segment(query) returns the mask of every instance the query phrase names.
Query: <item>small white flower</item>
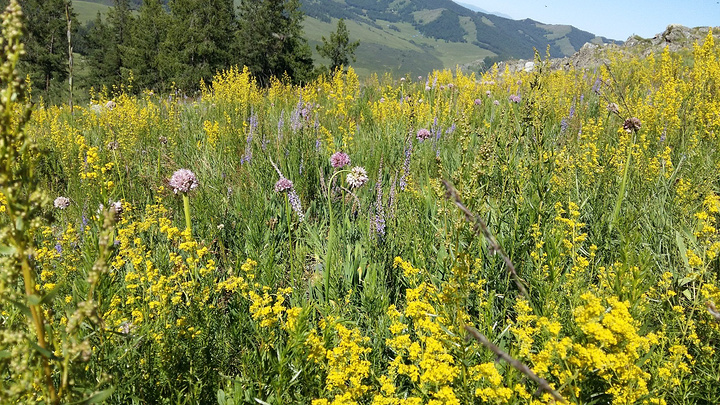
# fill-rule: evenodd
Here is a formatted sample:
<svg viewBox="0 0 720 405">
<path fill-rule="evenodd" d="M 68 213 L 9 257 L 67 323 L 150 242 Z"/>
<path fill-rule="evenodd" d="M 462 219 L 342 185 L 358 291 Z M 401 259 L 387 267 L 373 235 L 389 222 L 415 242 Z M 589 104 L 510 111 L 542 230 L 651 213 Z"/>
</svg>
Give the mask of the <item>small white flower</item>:
<svg viewBox="0 0 720 405">
<path fill-rule="evenodd" d="M 57 197 L 54 201 L 54 207 L 63 210 L 70 206 L 70 200 L 69 198 L 60 196 L 61 197 Z"/>
<path fill-rule="evenodd" d="M 351 172 L 346 175 L 346 181 L 350 188 L 358 188 L 364 185 L 368 180 L 367 172 L 364 168 L 359 166 L 356 166 L 351 169 Z"/>
</svg>

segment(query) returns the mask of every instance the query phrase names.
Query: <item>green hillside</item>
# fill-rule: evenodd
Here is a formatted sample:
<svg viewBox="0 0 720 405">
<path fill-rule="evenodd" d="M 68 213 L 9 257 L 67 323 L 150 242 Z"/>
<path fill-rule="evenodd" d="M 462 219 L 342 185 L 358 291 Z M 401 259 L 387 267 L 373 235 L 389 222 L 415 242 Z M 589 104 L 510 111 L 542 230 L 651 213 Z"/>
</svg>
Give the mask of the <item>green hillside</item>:
<svg viewBox="0 0 720 405">
<path fill-rule="evenodd" d="M 110 7 L 111 6 L 106 5 L 101 2 L 89 1 L 83 1 L 73 0 L 72 2 L 74 11 L 76 12 L 79 23 L 84 23 L 95 19 L 98 13 L 105 14 Z"/>
<path fill-rule="evenodd" d="M 352 40 L 360 40 L 360 45 L 356 51 L 357 60 L 353 65 L 360 75 L 367 75 L 373 72 L 388 71 L 398 74 L 422 75 L 434 69 L 453 68 L 457 65 L 479 68 L 492 62 L 516 58 L 532 58 L 535 48 L 543 54 L 549 45 L 551 57 L 571 56 L 587 42 L 603 43 L 609 40 L 567 25 L 548 25 L 528 19 L 514 20 L 470 10 L 449 0 L 305 0 L 302 5 L 306 15 L 304 23 L 306 37 L 312 49 L 316 62 L 325 62 L 316 52 L 315 47 L 334 30 L 338 18 L 345 18 Z M 94 18 L 98 11 L 105 12 L 111 0 L 87 0 L 73 2 L 80 21 L 87 21 Z"/>
</svg>

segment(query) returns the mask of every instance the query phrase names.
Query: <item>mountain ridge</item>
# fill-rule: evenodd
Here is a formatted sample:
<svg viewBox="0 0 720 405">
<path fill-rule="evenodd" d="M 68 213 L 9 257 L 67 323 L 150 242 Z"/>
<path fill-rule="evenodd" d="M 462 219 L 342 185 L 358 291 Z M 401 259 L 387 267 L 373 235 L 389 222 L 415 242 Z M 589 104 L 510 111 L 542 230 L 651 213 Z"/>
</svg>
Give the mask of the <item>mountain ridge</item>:
<svg viewBox="0 0 720 405">
<path fill-rule="evenodd" d="M 515 20 L 492 14 L 472 10 L 451 0 L 302 0 L 302 8 L 306 15 L 304 23 L 305 33 L 317 61 L 325 62 L 313 49 L 333 30 L 338 19 L 345 18 L 352 40 L 360 40 L 360 47 L 356 49 L 357 60 L 352 66 L 361 74 L 366 75 L 374 72 L 389 71 L 395 74 L 423 75 L 434 69 L 453 68 L 459 65 L 467 67 L 472 70 L 482 70 L 499 61 L 514 59 L 530 59 L 536 50 L 544 55 L 548 46 L 551 57 L 567 57 L 575 53 L 587 42 L 599 44 L 616 42 L 569 25 L 558 25 L 546 24 L 531 19 Z M 108 0 L 87 0 L 83 2 L 77 1 L 73 3 L 96 3 L 107 4 Z"/>
</svg>

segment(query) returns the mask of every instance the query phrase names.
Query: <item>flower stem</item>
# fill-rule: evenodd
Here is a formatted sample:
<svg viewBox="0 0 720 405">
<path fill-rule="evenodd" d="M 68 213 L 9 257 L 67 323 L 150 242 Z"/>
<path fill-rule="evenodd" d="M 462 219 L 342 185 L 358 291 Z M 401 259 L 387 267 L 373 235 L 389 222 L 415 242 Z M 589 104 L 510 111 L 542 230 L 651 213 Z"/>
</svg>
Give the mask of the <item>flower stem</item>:
<svg viewBox="0 0 720 405">
<path fill-rule="evenodd" d="M 632 153 L 633 148 L 635 139 L 634 140 L 634 136 L 632 142 L 628 149 L 626 160 L 619 192 L 616 201 L 609 226 L 609 231 L 612 232 L 617 220 L 625 194 L 625 191 L 627 186 L 628 174 L 628 170 L 631 163 Z"/>
<path fill-rule="evenodd" d="M 189 197 L 187 193 L 183 193 L 184 214 L 185 214 L 186 229 L 190 231 L 190 235 L 192 235 L 192 229 L 190 212 L 190 208 Z"/>
<path fill-rule="evenodd" d="M 326 304 L 329 303 L 330 285 L 330 277 L 333 259 L 333 253 L 335 249 L 335 245 L 336 239 L 334 227 L 334 217 L 332 207 L 332 184 L 335 177 L 342 172 L 346 172 L 349 170 L 340 170 L 333 173 L 328 182 L 327 191 L 327 199 L 329 218 L 329 224 L 327 250 L 325 260 L 325 269 L 324 273 L 325 283 L 325 298 Z"/>
<path fill-rule="evenodd" d="M 286 213 L 287 225 L 289 248 L 289 253 L 290 273 L 294 283 L 297 283 L 297 277 L 295 276 L 294 265 L 293 245 L 292 241 L 291 218 L 291 209 L 290 205 L 289 198 L 286 197 Z M 297 288 L 296 284 L 293 288 Z"/>
</svg>

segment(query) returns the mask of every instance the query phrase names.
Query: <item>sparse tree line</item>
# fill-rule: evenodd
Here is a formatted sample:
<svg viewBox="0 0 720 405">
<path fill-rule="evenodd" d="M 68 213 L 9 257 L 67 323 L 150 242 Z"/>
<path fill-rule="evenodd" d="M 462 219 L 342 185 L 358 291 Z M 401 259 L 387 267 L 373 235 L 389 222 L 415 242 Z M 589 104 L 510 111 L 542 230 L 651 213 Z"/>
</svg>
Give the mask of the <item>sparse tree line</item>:
<svg viewBox="0 0 720 405">
<path fill-rule="evenodd" d="M 236 9 L 232 0 L 114 0 L 114 6 L 105 14 L 83 25 L 79 24 L 70 0 L 21 0 L 21 5 L 26 15 L 26 54 L 21 68 L 31 79 L 35 99 L 41 96 L 47 102 L 66 101 L 70 90 L 69 79 L 71 68 L 69 45 L 76 54 L 73 71 L 75 87 L 86 90 L 92 87 L 97 90 L 131 84 L 130 91 L 152 90 L 163 93 L 175 88 L 188 95 L 197 91 L 202 80 L 209 82 L 217 71 L 236 65 L 248 67 L 261 84 L 268 84 L 271 77 L 286 77 L 295 84 L 306 82 L 325 72 L 331 72 L 341 65 L 348 65 L 359 42 L 350 42 L 347 28 L 343 20 L 339 20 L 336 31 L 317 48 L 320 55 L 330 60 L 329 66 L 315 66 L 307 40 L 303 36 L 303 14 L 299 0 L 243 0 Z M 4 9 L 8 0 L 0 0 Z"/>
</svg>

